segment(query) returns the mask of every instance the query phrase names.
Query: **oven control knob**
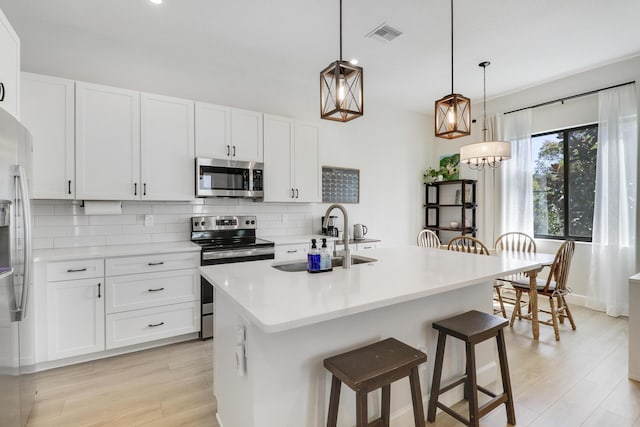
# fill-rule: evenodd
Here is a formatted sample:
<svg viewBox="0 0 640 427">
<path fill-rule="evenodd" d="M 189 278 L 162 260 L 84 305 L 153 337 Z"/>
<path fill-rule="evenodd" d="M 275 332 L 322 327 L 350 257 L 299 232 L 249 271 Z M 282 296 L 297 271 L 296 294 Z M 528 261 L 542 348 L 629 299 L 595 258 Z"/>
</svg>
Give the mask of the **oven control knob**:
<svg viewBox="0 0 640 427">
<path fill-rule="evenodd" d="M 251 221 L 247 220 L 245 222 L 246 225 L 250 224 L 250 222 Z"/>
<path fill-rule="evenodd" d="M 255 220 L 251 220 L 251 224 L 255 224 Z"/>
<path fill-rule="evenodd" d="M 200 224 L 201 226 L 205 226 L 206 224 L 205 220 L 204 222 L 203 220 Z"/>
</svg>

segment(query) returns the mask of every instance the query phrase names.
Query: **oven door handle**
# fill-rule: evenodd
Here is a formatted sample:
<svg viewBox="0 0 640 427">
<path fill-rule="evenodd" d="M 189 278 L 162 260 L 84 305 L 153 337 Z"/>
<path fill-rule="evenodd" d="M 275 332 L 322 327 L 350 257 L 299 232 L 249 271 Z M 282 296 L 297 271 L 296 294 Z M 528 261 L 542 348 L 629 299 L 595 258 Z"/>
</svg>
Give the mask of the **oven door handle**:
<svg viewBox="0 0 640 427">
<path fill-rule="evenodd" d="M 206 251 L 202 253 L 202 257 L 203 261 L 210 260 L 225 259 L 229 258 L 254 256 L 275 254 L 274 247 L 267 247 L 261 248 L 228 249 L 217 251 Z"/>
</svg>

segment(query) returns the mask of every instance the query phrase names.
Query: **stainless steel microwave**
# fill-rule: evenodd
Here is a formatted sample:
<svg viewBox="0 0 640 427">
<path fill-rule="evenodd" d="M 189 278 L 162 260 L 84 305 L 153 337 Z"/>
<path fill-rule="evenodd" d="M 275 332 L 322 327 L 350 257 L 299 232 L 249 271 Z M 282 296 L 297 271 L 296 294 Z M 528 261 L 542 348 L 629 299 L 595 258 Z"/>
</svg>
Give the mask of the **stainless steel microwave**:
<svg viewBox="0 0 640 427">
<path fill-rule="evenodd" d="M 196 197 L 222 197 L 251 198 L 258 199 L 263 198 L 263 163 L 217 159 L 203 158 L 196 158 L 196 174 L 195 179 Z"/>
</svg>

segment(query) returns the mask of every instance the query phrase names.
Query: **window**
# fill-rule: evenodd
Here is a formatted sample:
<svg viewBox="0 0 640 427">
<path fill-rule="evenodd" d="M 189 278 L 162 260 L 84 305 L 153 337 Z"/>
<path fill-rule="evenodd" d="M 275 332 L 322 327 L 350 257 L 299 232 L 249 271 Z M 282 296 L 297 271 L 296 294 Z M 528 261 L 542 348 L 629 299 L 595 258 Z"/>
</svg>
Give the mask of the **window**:
<svg viewBox="0 0 640 427">
<path fill-rule="evenodd" d="M 533 183 L 534 199 L 534 237 L 556 239 L 571 239 L 591 242 L 594 210 L 598 125 L 594 124 L 580 127 L 533 135 L 532 144 L 534 167 Z"/>
</svg>

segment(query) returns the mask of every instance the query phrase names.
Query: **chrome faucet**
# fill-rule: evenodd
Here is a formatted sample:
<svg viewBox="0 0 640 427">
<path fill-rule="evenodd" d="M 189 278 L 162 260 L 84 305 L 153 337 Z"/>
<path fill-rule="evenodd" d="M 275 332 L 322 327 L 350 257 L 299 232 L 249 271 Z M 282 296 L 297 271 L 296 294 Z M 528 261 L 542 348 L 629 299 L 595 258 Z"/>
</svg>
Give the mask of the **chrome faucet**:
<svg viewBox="0 0 640 427">
<path fill-rule="evenodd" d="M 325 219 L 323 225 L 326 228 L 329 220 L 330 214 L 332 210 L 337 208 L 342 212 L 344 219 L 343 244 L 344 244 L 343 268 L 348 269 L 351 267 L 351 256 L 349 246 L 349 234 L 348 215 L 346 210 L 343 205 L 337 204 L 331 204 L 328 208 L 325 214 Z"/>
</svg>

